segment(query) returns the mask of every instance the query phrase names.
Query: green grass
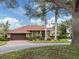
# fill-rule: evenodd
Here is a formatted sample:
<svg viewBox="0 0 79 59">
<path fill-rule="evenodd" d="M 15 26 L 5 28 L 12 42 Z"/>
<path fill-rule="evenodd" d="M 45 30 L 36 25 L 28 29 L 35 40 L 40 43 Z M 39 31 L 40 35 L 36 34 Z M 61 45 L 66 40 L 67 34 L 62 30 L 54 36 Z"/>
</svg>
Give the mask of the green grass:
<svg viewBox="0 0 79 59">
<path fill-rule="evenodd" d="M 56 40 L 51 39 L 53 40 L 42 40 L 36 39 L 38 40 L 33 40 L 30 42 L 37 43 L 69 43 L 68 39 L 64 39 Z"/>
<path fill-rule="evenodd" d="M 7 43 L 7 41 L 0 41 L 0 46 L 1 46 Z"/>
<path fill-rule="evenodd" d="M 79 47 L 71 46 L 49 46 L 45 47 L 40 47 L 36 48 L 26 49 L 15 52 L 8 53 L 6 54 L 0 55 L 0 59 L 79 59 Z"/>
</svg>

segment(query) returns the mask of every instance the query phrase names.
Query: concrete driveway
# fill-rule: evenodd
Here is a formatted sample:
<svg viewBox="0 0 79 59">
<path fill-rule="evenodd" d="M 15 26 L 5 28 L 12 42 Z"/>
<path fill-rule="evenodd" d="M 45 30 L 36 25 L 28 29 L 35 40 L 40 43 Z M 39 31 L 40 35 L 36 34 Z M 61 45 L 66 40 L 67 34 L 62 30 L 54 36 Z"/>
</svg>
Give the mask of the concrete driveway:
<svg viewBox="0 0 79 59">
<path fill-rule="evenodd" d="M 10 40 L 12 41 L 8 41 L 7 44 L 8 45 L 20 45 L 21 44 L 22 45 L 30 43 L 28 40 Z"/>
<path fill-rule="evenodd" d="M 11 40 L 13 41 L 9 41 L 6 45 L 0 46 L 0 54 L 6 53 L 19 50 L 27 48 L 30 48 L 43 46 L 49 46 L 62 45 L 60 46 L 65 45 L 70 45 L 70 43 L 30 43 L 29 41 L 23 40 Z"/>
</svg>

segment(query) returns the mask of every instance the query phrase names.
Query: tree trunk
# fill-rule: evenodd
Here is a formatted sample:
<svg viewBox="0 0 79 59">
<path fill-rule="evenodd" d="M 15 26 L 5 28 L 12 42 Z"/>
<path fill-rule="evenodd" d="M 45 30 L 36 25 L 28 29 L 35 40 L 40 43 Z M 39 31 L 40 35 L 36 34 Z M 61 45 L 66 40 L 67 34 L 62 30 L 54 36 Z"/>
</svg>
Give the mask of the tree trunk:
<svg viewBox="0 0 79 59">
<path fill-rule="evenodd" d="M 57 19 L 55 19 L 55 38 L 53 39 L 57 40 Z"/>
<path fill-rule="evenodd" d="M 72 29 L 72 45 L 74 45 L 79 46 L 79 0 L 74 0 L 73 3 L 73 15 L 72 13 L 73 18 Z"/>
<path fill-rule="evenodd" d="M 73 17 L 72 30 L 72 44 L 78 46 L 79 46 L 79 12 L 75 13 L 73 13 Z"/>
<path fill-rule="evenodd" d="M 57 6 L 57 9 L 55 11 L 55 38 L 53 39 L 57 40 L 57 22 L 59 15 L 58 9 L 59 10 Z"/>
<path fill-rule="evenodd" d="M 47 21 L 45 16 L 45 40 L 49 39 L 48 38 L 47 29 Z"/>
<path fill-rule="evenodd" d="M 45 27 L 45 39 L 46 41 L 48 36 L 47 33 L 47 29 Z"/>
</svg>

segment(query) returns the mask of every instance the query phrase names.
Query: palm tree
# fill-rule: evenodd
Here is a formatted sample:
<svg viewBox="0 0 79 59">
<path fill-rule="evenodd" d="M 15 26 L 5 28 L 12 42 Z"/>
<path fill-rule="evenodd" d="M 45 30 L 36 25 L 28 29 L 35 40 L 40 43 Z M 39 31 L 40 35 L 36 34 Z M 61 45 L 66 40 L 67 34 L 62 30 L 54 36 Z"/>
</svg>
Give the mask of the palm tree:
<svg viewBox="0 0 79 59">
<path fill-rule="evenodd" d="M 57 38 L 57 25 L 58 13 L 59 15 L 58 10 L 59 9 L 55 4 L 49 3 L 47 3 L 46 0 L 39 0 L 41 1 L 36 0 L 34 1 L 37 2 L 39 4 L 40 4 L 37 8 L 33 9 L 32 7 L 34 6 L 31 7 L 31 5 L 30 7 L 28 3 L 26 6 L 26 12 L 27 10 L 26 15 L 28 15 L 30 18 L 35 17 L 40 17 L 45 23 L 45 29 L 47 24 L 47 22 L 46 18 L 47 20 L 46 15 L 49 11 L 52 11 L 52 13 L 55 9 L 55 41 Z M 48 37 L 47 33 L 47 29 L 46 29 L 45 30 L 45 40 L 47 40 L 47 35 Z M 41 9 L 41 11 L 37 12 L 37 11 L 40 7 Z M 46 7 L 46 5 L 47 5 L 47 6 Z"/>
<path fill-rule="evenodd" d="M 42 3 L 42 20 L 46 21 L 45 22 L 45 40 L 47 40 L 47 25 L 46 14 L 46 2 L 42 2 L 41 5 Z M 46 0 L 42 0 L 44 1 Z"/>
<path fill-rule="evenodd" d="M 4 38 L 7 39 L 7 33 L 9 29 L 9 25 L 8 21 L 4 23 L 2 23 L 3 27 L 3 30 Z"/>
<path fill-rule="evenodd" d="M 32 17 L 37 18 L 41 18 L 43 22 L 44 20 L 45 24 L 45 40 L 47 40 L 47 31 L 46 27 L 47 23 L 46 14 L 47 10 L 46 9 L 46 2 L 42 2 L 46 0 L 42 0 L 38 2 L 39 1 L 35 1 L 35 3 L 41 4 L 39 6 L 34 8 L 33 6 L 31 7 L 28 3 L 25 7 L 27 17 L 28 15 L 30 18 L 34 18 Z M 40 9 L 39 11 L 37 10 Z"/>
<path fill-rule="evenodd" d="M 53 39 L 57 40 L 57 21 L 59 16 L 58 7 L 57 7 L 55 11 L 55 38 Z"/>
</svg>

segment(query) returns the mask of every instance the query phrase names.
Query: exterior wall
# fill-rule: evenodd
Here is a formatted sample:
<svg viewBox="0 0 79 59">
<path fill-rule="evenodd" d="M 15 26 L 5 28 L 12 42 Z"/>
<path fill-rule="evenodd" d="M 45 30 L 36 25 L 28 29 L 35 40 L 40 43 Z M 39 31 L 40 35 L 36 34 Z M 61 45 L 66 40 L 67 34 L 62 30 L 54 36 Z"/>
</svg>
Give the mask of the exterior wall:
<svg viewBox="0 0 79 59">
<path fill-rule="evenodd" d="M 45 37 L 45 31 L 29 31 L 31 32 L 30 36 L 33 37 Z M 48 36 L 50 36 L 50 31 L 47 31 Z"/>
<path fill-rule="evenodd" d="M 43 36 L 42 33 L 44 32 L 40 31 L 30 31 L 31 33 L 31 37 L 38 37 Z"/>
<path fill-rule="evenodd" d="M 28 32 L 26 35 L 26 38 L 31 36 Z"/>
<path fill-rule="evenodd" d="M 10 39 L 11 38 L 11 34 L 8 34 L 7 37 L 8 38 Z"/>
</svg>

